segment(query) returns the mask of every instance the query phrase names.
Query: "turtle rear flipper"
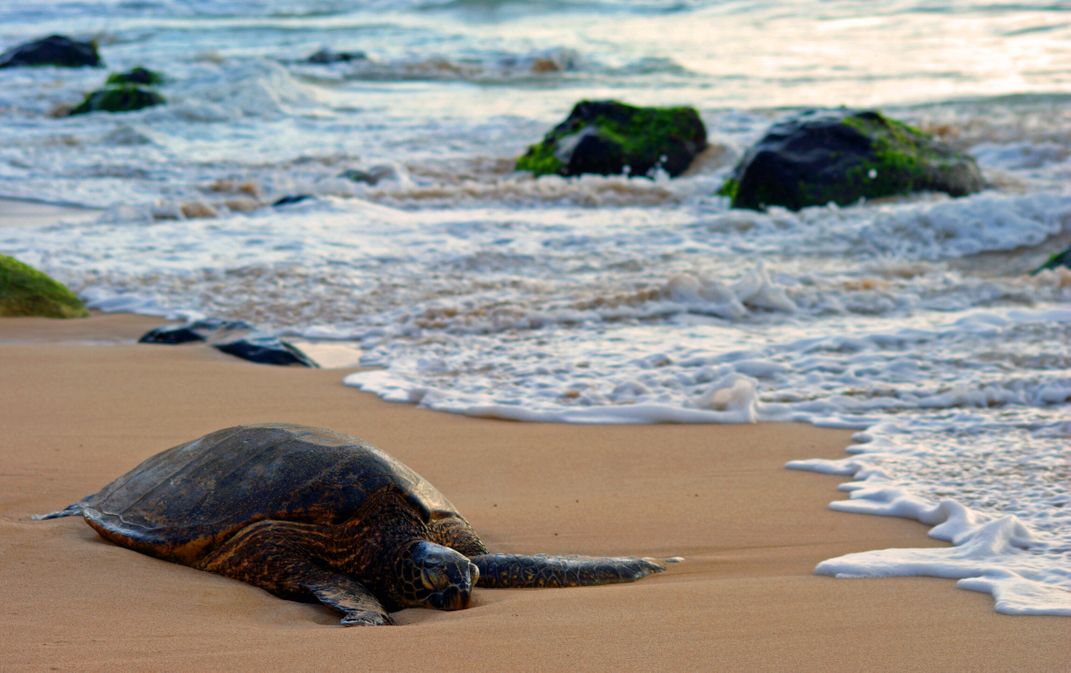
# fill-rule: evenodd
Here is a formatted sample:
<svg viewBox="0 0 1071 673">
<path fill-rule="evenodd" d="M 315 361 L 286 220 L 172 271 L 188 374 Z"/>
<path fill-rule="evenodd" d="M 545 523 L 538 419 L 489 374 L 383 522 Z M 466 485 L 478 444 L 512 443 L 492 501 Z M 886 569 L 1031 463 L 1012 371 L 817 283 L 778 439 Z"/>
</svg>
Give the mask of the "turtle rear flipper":
<svg viewBox="0 0 1071 673">
<path fill-rule="evenodd" d="M 79 503 L 72 503 L 62 510 L 57 511 L 46 514 L 36 514 L 31 517 L 34 520 L 47 520 L 72 516 L 81 515 L 82 513 L 82 505 Z"/>
<path fill-rule="evenodd" d="M 631 582 L 652 574 L 664 571 L 665 567 L 656 559 L 629 557 L 601 557 L 497 554 L 485 554 L 471 557 L 471 561 L 476 564 L 480 571 L 478 586 L 492 588 L 569 587 Z M 675 562 L 679 559 L 666 559 L 666 562 Z"/>
</svg>

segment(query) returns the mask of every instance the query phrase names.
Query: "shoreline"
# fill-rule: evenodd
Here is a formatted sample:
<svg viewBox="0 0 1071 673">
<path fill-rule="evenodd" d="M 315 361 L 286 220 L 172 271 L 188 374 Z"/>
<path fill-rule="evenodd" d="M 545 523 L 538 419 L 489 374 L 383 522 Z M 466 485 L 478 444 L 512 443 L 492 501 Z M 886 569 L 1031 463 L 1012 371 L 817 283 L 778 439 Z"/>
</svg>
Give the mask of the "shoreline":
<svg viewBox="0 0 1071 673">
<path fill-rule="evenodd" d="M 84 221 L 93 219 L 101 215 L 101 210 L 75 205 L 0 196 L 0 228 L 44 226 L 64 221 Z"/>
<path fill-rule="evenodd" d="M 96 315 L 85 320 L 0 319 L 0 404 L 8 412 L 0 461 L 0 570 L 4 628 L 0 669 L 157 670 L 308 668 L 308 661 L 372 670 L 415 670 L 433 660 L 440 670 L 704 670 L 1059 670 L 1071 657 L 1071 621 L 1057 617 L 1006 617 L 994 613 L 991 598 L 936 578 L 840 580 L 813 575 L 815 563 L 846 553 L 885 547 L 941 547 L 917 521 L 835 513 L 827 508 L 843 478 L 784 469 L 790 458 L 841 458 L 851 432 L 788 424 L 591 426 L 512 422 L 445 414 L 381 400 L 341 384 L 344 370 L 255 366 L 202 347 L 138 345 L 131 342 L 161 319 L 134 315 Z M 103 542 L 80 520 L 32 522 L 29 515 L 54 510 L 98 488 L 153 453 L 227 425 L 275 420 L 321 425 L 363 436 L 413 467 L 452 500 L 491 546 L 501 551 L 684 556 L 686 562 L 636 584 L 568 590 L 477 590 L 474 608 L 454 613 L 409 609 L 396 614 L 397 628 L 346 629 L 324 608 L 278 599 L 252 586 L 150 558 Z"/>
</svg>

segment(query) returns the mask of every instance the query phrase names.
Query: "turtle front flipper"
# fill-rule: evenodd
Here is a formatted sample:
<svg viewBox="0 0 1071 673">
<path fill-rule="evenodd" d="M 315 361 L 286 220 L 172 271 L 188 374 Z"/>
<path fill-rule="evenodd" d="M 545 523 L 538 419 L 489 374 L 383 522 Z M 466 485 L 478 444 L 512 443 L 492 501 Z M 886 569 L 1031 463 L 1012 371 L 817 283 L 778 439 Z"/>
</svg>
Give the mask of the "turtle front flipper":
<svg viewBox="0 0 1071 673">
<path fill-rule="evenodd" d="M 370 590 L 357 580 L 343 573 L 325 566 L 314 552 L 330 544 L 321 528 L 312 525 L 263 519 L 239 531 L 229 540 L 207 556 L 194 567 L 247 582 L 282 597 L 301 599 L 314 598 L 326 606 L 343 613 L 342 625 L 388 625 L 393 623 L 386 610 Z"/>
<path fill-rule="evenodd" d="M 636 581 L 648 575 L 664 571 L 664 566 L 655 559 L 630 557 L 603 557 L 532 555 L 486 554 L 471 557 L 471 561 L 477 565 L 480 571 L 478 586 L 492 588 L 566 587 L 596 585 Z"/>
<path fill-rule="evenodd" d="M 345 614 L 340 623 L 346 626 L 369 625 L 391 625 L 393 621 L 380 603 L 370 591 L 359 582 L 339 573 L 311 567 L 306 580 L 301 585 L 323 604 Z"/>
</svg>

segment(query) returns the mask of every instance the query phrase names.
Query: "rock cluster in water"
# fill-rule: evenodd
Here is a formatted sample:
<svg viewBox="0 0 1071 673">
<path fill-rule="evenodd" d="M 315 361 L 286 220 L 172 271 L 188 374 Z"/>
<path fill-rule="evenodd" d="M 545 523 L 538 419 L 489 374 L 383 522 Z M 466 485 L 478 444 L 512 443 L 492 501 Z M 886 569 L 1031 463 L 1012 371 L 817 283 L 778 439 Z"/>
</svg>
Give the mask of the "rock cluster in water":
<svg viewBox="0 0 1071 673">
<path fill-rule="evenodd" d="M 773 125 L 762 139 L 747 151 L 719 193 L 730 198 L 733 208 L 763 209 L 770 206 L 780 206 L 794 210 L 810 206 L 831 204 L 848 205 L 862 200 L 925 191 L 945 192 L 953 196 L 962 196 L 979 191 L 986 186 L 974 159 L 956 151 L 923 132 L 877 112 L 843 109 L 811 110 L 790 117 Z"/>
<path fill-rule="evenodd" d="M 163 83 L 164 77 L 160 73 L 141 67 L 136 67 L 126 72 L 114 73 L 107 78 L 105 87 L 88 93 L 80 104 L 68 112 L 71 116 L 96 112 L 109 112 L 113 113 L 132 111 L 166 103 L 164 97 L 151 87 Z"/>
<path fill-rule="evenodd" d="M 85 317 L 89 314 L 83 303 L 65 286 L 44 273 L 9 256 L 0 255 L 0 317 L 36 316 L 54 318 L 70 318 Z"/>
<path fill-rule="evenodd" d="M 658 168 L 673 176 L 681 175 L 707 144 L 707 132 L 696 110 L 691 107 L 638 107 L 610 100 L 606 101 L 582 101 L 576 104 L 569 116 L 547 134 L 542 141 L 532 146 L 516 163 L 516 170 L 533 172 L 536 176 L 552 174 L 569 176 L 585 174 L 651 176 Z"/>
<path fill-rule="evenodd" d="M 103 63 L 100 57 L 95 43 L 90 41 L 78 41 L 62 35 L 52 35 L 44 38 L 13 47 L 0 55 L 0 68 L 32 66 L 79 67 L 102 67 Z"/>
</svg>

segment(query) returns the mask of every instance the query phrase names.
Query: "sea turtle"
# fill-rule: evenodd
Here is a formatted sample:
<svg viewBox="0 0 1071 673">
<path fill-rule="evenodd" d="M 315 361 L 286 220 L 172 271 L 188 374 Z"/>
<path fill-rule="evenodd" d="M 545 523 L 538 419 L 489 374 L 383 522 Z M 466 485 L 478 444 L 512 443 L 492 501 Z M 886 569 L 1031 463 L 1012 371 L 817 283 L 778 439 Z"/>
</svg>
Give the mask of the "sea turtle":
<svg viewBox="0 0 1071 673">
<path fill-rule="evenodd" d="M 652 558 L 491 554 L 468 522 L 438 490 L 404 464 L 359 438 L 326 429 L 287 424 L 265 424 L 226 428 L 156 454 L 99 491 L 42 519 L 79 515 L 105 539 L 152 556 L 245 581 L 284 598 L 317 601 L 344 614 L 342 625 L 392 624 L 388 612 L 405 607 L 428 607 L 451 610 L 468 607 L 475 585 L 498 588 L 578 586 L 634 581 L 665 568 Z"/>
</svg>

